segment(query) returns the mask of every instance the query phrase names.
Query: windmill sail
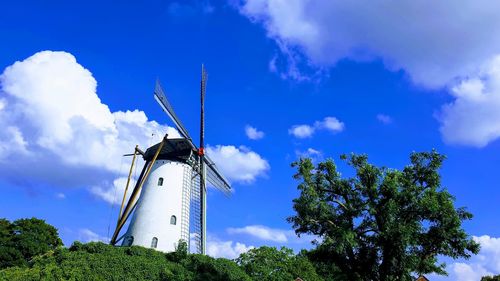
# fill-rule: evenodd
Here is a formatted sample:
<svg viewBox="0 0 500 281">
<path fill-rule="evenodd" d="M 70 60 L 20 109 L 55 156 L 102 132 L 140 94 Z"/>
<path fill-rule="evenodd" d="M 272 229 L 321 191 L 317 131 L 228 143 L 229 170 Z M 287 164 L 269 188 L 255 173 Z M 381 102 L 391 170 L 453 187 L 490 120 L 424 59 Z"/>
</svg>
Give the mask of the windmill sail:
<svg viewBox="0 0 500 281">
<path fill-rule="evenodd" d="M 177 116 L 172 106 L 166 97 L 159 81 L 157 80 L 154 93 L 155 98 L 162 108 L 168 115 L 174 123 L 181 135 L 185 138 L 190 141 L 192 147 L 195 147 L 187 131 Z M 222 174 L 217 168 L 215 164 L 207 155 L 203 155 L 203 161 L 206 166 L 207 171 L 206 180 L 214 187 L 222 191 L 226 194 L 230 194 L 231 187 L 229 183 Z M 200 173 L 202 171 L 197 171 Z"/>
<path fill-rule="evenodd" d="M 228 196 L 231 192 L 231 187 L 229 183 L 222 174 L 223 173 L 220 173 L 215 164 L 207 155 L 205 155 L 204 159 L 205 165 L 206 163 L 207 177 L 207 181 L 214 187 L 220 190 L 226 194 Z"/>
<path fill-rule="evenodd" d="M 161 86 L 159 81 L 157 79 L 154 94 L 155 98 L 162 108 L 168 115 L 174 123 L 176 127 L 180 133 L 183 137 L 189 140 L 191 140 L 191 138 L 188 133 L 184 126 L 182 124 L 177 116 L 174 111 L 173 108 L 167 99 Z"/>
</svg>

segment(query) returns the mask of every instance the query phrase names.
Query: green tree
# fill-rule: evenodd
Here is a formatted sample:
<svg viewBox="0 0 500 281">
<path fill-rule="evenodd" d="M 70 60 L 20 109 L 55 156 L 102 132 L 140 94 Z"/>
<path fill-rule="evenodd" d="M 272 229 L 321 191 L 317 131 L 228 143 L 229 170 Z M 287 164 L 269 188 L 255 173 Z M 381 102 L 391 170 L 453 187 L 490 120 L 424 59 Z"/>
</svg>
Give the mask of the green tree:
<svg viewBox="0 0 500 281">
<path fill-rule="evenodd" d="M 495 275 L 497 276 L 486 276 L 482 277 L 481 281 L 500 281 L 500 275 Z"/>
<path fill-rule="evenodd" d="M 174 262 L 180 262 L 188 257 L 189 252 L 188 248 L 188 244 L 183 240 L 181 238 L 175 248 L 175 251 L 166 254 L 167 259 Z"/>
<path fill-rule="evenodd" d="M 191 254 L 179 264 L 183 265 L 189 272 L 194 272 L 192 281 L 217 281 L 219 280 L 250 281 L 251 279 L 234 261 L 223 258 L 218 258 L 216 259 L 205 255 L 195 254 Z"/>
<path fill-rule="evenodd" d="M 301 159 L 291 165 L 297 168 L 295 178 L 301 181 L 298 187 L 301 193 L 299 197 L 293 200 L 296 214 L 288 219 L 298 235 L 306 233 L 322 237 L 315 250 L 309 253 L 310 259 L 320 261 L 319 268 L 324 271 L 326 267 L 338 272 L 343 280 L 412 280 L 412 273 L 432 273 L 445 274 L 445 264 L 438 264 L 437 257 L 441 255 L 456 258 L 462 257 L 467 258 L 479 251 L 479 246 L 462 228 L 462 221 L 471 219 L 472 215 L 463 208 L 454 208 L 454 197 L 442 187 L 439 171 L 445 157 L 434 151 L 421 153 L 411 153 L 410 164 L 401 171 L 376 166 L 369 163 L 365 155 L 354 155 L 340 157 L 355 169 L 355 176 L 343 179 L 331 159 L 314 166 L 310 159 Z"/>
<path fill-rule="evenodd" d="M 13 266 L 22 266 L 25 262 L 25 261 L 21 253 L 15 246 L 13 242 L 14 232 L 11 224 L 8 220 L 4 219 L 0 219 L 0 269 Z"/>
<path fill-rule="evenodd" d="M 236 261 L 253 280 L 266 281 L 289 280 L 294 280 L 298 277 L 306 281 L 323 280 L 316 272 L 313 266 L 306 257 L 299 255 L 296 256 L 291 249 L 283 247 L 279 250 L 274 247 L 263 246 L 258 248 L 252 249 L 245 253 L 242 253 Z"/>
<path fill-rule="evenodd" d="M 55 249 L 63 244 L 58 235 L 57 229 L 47 223 L 43 220 L 32 218 L 30 219 L 21 219 L 17 220 L 12 223 L 5 219 L 0 219 L 0 268 L 15 266 L 24 266 L 34 257 Z"/>
</svg>

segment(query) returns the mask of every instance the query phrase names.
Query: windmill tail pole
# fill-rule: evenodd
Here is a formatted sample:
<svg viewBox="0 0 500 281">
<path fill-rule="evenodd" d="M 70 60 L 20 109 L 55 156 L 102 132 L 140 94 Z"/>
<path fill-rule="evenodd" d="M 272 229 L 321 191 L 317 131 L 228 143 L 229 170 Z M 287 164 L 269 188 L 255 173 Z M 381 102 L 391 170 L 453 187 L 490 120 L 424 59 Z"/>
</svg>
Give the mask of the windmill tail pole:
<svg viewBox="0 0 500 281">
<path fill-rule="evenodd" d="M 201 243 L 201 254 L 206 254 L 206 185 L 206 176 L 204 158 L 204 121 L 204 105 L 205 95 L 206 75 L 203 63 L 202 65 L 201 77 L 200 94 L 201 98 L 200 115 L 200 144 L 199 149 L 200 171 L 200 203 L 201 235 L 200 239 Z"/>
<path fill-rule="evenodd" d="M 112 245 L 116 245 L 118 235 L 121 229 L 125 223 L 131 213 L 132 209 L 135 207 L 136 197 L 140 192 L 144 183 L 147 179 L 153 165 L 161 151 L 162 147 L 166 143 L 168 135 L 166 134 L 160 143 L 157 150 L 154 155 L 153 159 L 149 163 L 146 163 L 143 169 L 144 175 L 139 177 L 139 181 L 136 184 L 136 186 L 133 191 L 125 209 L 121 215 L 118 222 L 117 226 L 110 242 Z"/>
<path fill-rule="evenodd" d="M 137 154 L 138 149 L 138 145 L 136 145 L 133 156 L 132 163 L 130 168 L 124 193 L 122 201 L 118 218 L 117 225 L 118 225 L 120 220 L 123 213 L 122 213 L 126 197 L 127 192 L 129 187 L 130 181 L 132 175 L 133 169 L 135 162 Z"/>
</svg>

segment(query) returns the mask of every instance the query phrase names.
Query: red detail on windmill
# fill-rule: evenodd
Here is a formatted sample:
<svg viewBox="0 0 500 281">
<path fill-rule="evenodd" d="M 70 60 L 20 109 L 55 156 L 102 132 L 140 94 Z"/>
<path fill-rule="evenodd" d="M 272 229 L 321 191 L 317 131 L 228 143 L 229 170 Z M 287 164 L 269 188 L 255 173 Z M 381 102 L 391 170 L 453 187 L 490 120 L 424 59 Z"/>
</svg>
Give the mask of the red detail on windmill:
<svg viewBox="0 0 500 281">
<path fill-rule="evenodd" d="M 200 156 L 204 155 L 204 148 L 202 147 L 200 147 L 198 151 L 198 155 Z"/>
</svg>

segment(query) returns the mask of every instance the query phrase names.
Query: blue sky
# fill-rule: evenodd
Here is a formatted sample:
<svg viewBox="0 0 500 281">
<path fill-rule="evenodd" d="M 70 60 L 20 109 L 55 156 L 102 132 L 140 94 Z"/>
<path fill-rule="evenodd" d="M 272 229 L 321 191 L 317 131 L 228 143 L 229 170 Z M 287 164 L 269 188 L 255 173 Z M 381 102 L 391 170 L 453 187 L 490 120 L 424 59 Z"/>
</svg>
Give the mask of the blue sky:
<svg viewBox="0 0 500 281">
<path fill-rule="evenodd" d="M 396 168 L 404 167 L 411 152 L 436 149 L 448 157 L 442 170 L 443 184 L 456 198 L 456 206 L 467 206 L 475 218 L 463 226 L 486 245 L 481 253 L 490 263 L 479 259 L 449 263 L 450 280 L 477 280 L 477 274 L 500 273 L 500 218 L 496 207 L 500 197 L 497 172 L 500 161 L 500 58 L 500 21 L 495 14 L 498 4 L 493 1 L 464 2 L 459 9 L 452 0 L 429 5 L 406 1 L 390 4 L 386 1 L 377 1 L 367 6 L 356 1 L 307 1 L 249 0 L 243 1 L 110 1 L 69 2 L 65 1 L 11 1 L 0 4 L 0 72 L 0 123 L 6 130 L 0 134 L 0 191 L 0 216 L 12 219 L 37 216 L 58 227 L 66 245 L 75 240 L 107 239 L 109 226 L 116 220 L 117 206 L 110 204 L 121 182 L 130 162 L 120 157 L 138 143 L 144 148 L 152 142 L 151 133 L 162 134 L 172 125 L 151 96 L 155 79 L 159 78 L 178 114 L 193 137 L 198 135 L 198 95 L 200 64 L 204 63 L 208 71 L 206 115 L 206 138 L 214 158 L 232 181 L 235 192 L 229 199 L 214 191 L 208 195 L 208 226 L 214 255 L 234 255 L 251 246 L 284 245 L 297 249 L 310 247 L 306 238 L 296 239 L 285 219 L 294 213 L 290 201 L 298 195 L 290 163 L 307 154 L 318 160 L 332 158 L 338 161 L 344 176 L 352 172 L 338 160 L 341 153 L 367 153 L 373 163 Z M 260 139 L 251 139 L 244 131 L 248 125 L 263 133 Z M 233 172 L 230 168 L 243 170 L 245 177 Z"/>
</svg>

